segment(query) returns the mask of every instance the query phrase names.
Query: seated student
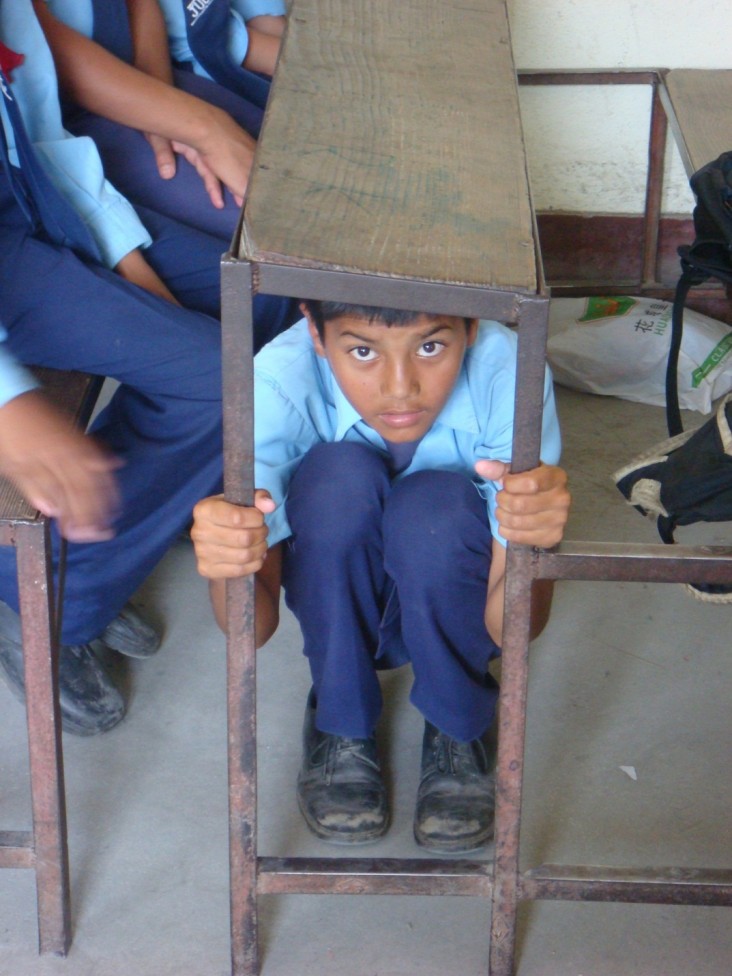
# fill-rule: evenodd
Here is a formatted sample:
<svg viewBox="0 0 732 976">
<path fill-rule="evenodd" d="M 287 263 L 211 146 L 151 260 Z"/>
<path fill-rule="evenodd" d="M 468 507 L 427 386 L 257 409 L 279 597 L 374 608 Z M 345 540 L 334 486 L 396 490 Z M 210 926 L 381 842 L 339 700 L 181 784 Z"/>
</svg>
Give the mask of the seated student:
<svg viewBox="0 0 732 976">
<path fill-rule="evenodd" d="M 206 4 L 191 4 L 189 0 L 158 0 L 164 13 L 172 57 L 176 63 L 187 66 L 199 75 L 210 78 L 264 107 L 268 89 L 256 75 L 273 76 L 275 69 L 286 19 L 286 0 L 213 0 Z"/>
<path fill-rule="evenodd" d="M 308 300 L 301 305 L 306 318 L 266 346 L 255 359 L 255 505 L 240 508 L 214 496 L 196 505 L 192 533 L 200 572 L 211 580 L 212 601 L 218 621 L 224 626 L 223 579 L 256 573 L 256 632 L 261 646 L 277 628 L 280 584 L 301 627 L 313 685 L 306 711 L 303 756 L 298 782 L 298 803 L 308 825 L 320 838 L 337 843 L 361 843 L 380 837 L 388 827 L 389 811 L 373 735 L 382 705 L 377 669 L 411 662 L 415 678 L 410 699 L 425 717 L 421 778 L 414 821 L 416 842 L 435 851 L 462 852 L 480 848 L 493 831 L 493 721 L 499 691 L 486 669 L 502 644 L 505 540 L 548 548 L 561 540 L 570 505 L 565 473 L 557 466 L 560 438 L 549 374 L 545 386 L 541 467 L 521 474 L 510 474 L 516 358 L 516 336 L 499 323 Z M 548 618 L 552 585 L 544 581 L 535 585 L 531 629 L 536 635 Z"/>
<path fill-rule="evenodd" d="M 159 639 L 150 627 L 124 610 L 127 602 L 188 523 L 194 502 L 220 488 L 222 466 L 220 332 L 218 320 L 178 304 L 200 309 L 215 303 L 214 254 L 221 253 L 216 239 L 168 221 L 149 234 L 128 202 L 107 183 L 92 140 L 72 137 L 63 129 L 52 58 L 30 0 L 0 0 L 0 130 L 0 310 L 8 351 L 18 362 L 62 369 L 77 369 L 116 379 L 121 384 L 94 423 L 94 434 L 121 463 L 116 472 L 120 506 L 101 542 L 61 527 L 72 541 L 68 551 L 59 667 L 62 721 L 65 730 L 88 735 L 113 727 L 125 714 L 126 700 L 95 654 L 99 638 L 116 651 L 140 657 L 155 652 Z M 17 696 L 23 695 L 22 647 L 17 617 L 17 584 L 12 550 L 3 546 L 0 555 L 0 668 Z"/>
<path fill-rule="evenodd" d="M 64 98 L 64 124 L 73 134 L 92 136 L 101 154 L 107 177 L 130 201 L 215 235 L 227 246 L 235 231 L 263 114 L 260 106 L 193 72 L 173 69 L 163 16 L 156 0 L 33 0 L 53 53 Z"/>
</svg>

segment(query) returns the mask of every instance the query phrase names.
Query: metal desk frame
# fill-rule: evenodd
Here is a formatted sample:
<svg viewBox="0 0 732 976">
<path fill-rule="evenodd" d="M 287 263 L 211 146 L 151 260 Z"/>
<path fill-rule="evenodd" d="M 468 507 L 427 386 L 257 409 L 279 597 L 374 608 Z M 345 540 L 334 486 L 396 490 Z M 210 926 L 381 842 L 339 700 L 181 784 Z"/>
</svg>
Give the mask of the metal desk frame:
<svg viewBox="0 0 732 976">
<path fill-rule="evenodd" d="M 426 894 L 480 896 L 493 900 L 489 963 L 491 976 L 510 976 L 514 970 L 517 907 L 523 900 L 552 899 L 732 905 L 732 870 L 618 869 L 584 865 L 544 865 L 524 871 L 518 867 L 528 669 L 528 629 L 531 584 L 538 578 L 671 582 L 732 581 L 732 549 L 575 543 L 545 552 L 510 545 L 508 559 L 497 775 L 495 861 L 416 859 L 260 857 L 256 850 L 256 687 L 252 579 L 228 582 L 228 693 L 232 973 L 236 976 L 254 976 L 260 971 L 257 941 L 257 899 L 260 894 L 300 893 L 333 894 Z M 228 499 L 246 505 L 253 493 L 253 410 L 251 301 L 256 292 L 373 304 L 405 309 L 424 308 L 455 315 L 494 318 L 518 326 L 518 367 L 513 464 L 516 471 L 532 467 L 538 462 L 548 305 L 548 296 L 539 268 L 537 293 L 531 294 L 295 266 L 297 261 L 243 260 L 227 253 L 222 264 L 226 490 Z M 652 83 L 654 92 L 649 153 L 651 172 L 647 193 L 644 279 L 654 281 L 666 121 L 660 102 L 661 73 L 655 71 L 623 73 L 622 83 Z M 523 84 L 611 83 L 620 73 L 551 73 L 522 77 Z"/>
<path fill-rule="evenodd" d="M 61 553 L 58 585 L 54 585 L 49 519 L 31 507 L 11 484 L 2 479 L 0 483 L 0 545 L 15 547 L 23 647 L 30 773 L 32 829 L 0 832 L 0 868 L 30 868 L 36 875 L 39 952 L 66 956 L 71 940 L 70 887 L 63 758 L 58 686 L 58 647 L 63 589 L 63 548 Z M 52 402 L 70 414 L 77 426 L 85 427 L 102 387 L 102 379 L 77 372 L 37 369 L 38 378 Z"/>
</svg>

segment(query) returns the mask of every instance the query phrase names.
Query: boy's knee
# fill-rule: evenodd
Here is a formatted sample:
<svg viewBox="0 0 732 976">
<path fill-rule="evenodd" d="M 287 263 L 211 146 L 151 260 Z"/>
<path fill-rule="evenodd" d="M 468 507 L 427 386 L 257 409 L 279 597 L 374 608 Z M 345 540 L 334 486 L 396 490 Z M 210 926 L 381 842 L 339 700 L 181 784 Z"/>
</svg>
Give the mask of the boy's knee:
<svg viewBox="0 0 732 976">
<path fill-rule="evenodd" d="M 430 470 L 414 473 L 395 485 L 386 505 L 383 521 L 385 556 L 394 568 L 418 565 L 427 559 L 432 567 L 438 562 L 448 567 L 455 564 L 456 555 L 468 548 L 477 545 L 482 549 L 489 545 L 490 532 L 485 504 L 470 480 L 463 475 L 455 472 Z"/>
<path fill-rule="evenodd" d="M 306 454 L 291 482 L 287 500 L 287 516 L 295 535 L 311 531 L 325 544 L 349 545 L 364 531 L 371 532 L 376 524 L 380 525 L 385 495 L 388 491 L 389 483 L 385 462 L 374 450 L 359 444 L 339 442 L 318 444 Z"/>
</svg>

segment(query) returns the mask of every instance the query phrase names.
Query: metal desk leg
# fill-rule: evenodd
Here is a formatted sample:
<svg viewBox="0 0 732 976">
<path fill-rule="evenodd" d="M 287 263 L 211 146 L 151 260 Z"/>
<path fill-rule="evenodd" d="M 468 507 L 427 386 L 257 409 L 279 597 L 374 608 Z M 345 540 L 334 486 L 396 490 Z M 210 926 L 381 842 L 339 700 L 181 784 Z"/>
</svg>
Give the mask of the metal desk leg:
<svg viewBox="0 0 732 976">
<path fill-rule="evenodd" d="M 489 971 L 492 976 L 509 976 L 513 973 L 519 888 L 519 847 L 528 673 L 528 655 L 532 580 L 530 548 L 510 545 L 507 558 L 504 633 L 502 656 L 496 798 L 495 857 Z M 538 464 L 541 438 L 546 340 L 549 304 L 547 300 L 536 299 L 520 305 L 518 366 L 514 419 L 513 470 L 520 471 L 532 468 Z"/>
<path fill-rule="evenodd" d="M 46 519 L 18 525 L 16 545 L 24 658 L 33 824 L 33 844 L 38 906 L 39 946 L 42 953 L 66 954 L 70 943 L 70 891 L 60 710 L 58 699 L 58 647 L 53 604 L 53 579 L 50 557 L 50 535 Z"/>
<path fill-rule="evenodd" d="M 231 936 L 232 976 L 256 976 L 259 970 L 257 926 L 256 765 L 256 675 L 253 578 L 227 581 L 227 674 Z M 253 493 L 253 408 L 252 277 L 250 265 L 235 265 L 225 259 L 222 265 L 222 299 L 225 488 L 227 499 L 238 504 L 251 504 Z"/>
</svg>

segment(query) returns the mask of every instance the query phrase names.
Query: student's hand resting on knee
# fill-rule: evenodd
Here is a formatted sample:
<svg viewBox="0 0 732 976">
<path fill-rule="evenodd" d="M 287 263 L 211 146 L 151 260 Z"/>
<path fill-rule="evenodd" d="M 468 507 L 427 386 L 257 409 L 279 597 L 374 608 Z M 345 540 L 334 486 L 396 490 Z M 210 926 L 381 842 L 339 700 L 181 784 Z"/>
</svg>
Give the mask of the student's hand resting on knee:
<svg viewBox="0 0 732 976">
<path fill-rule="evenodd" d="M 175 87 L 171 74 L 160 69 L 161 57 L 169 57 L 163 33 L 160 50 L 141 61 L 141 51 L 135 51 L 136 64 L 132 65 L 119 58 L 94 41 L 68 26 L 52 14 L 43 0 L 34 0 L 34 7 L 52 51 L 61 88 L 68 99 L 87 110 L 146 134 L 155 154 L 161 176 L 166 179 L 175 160 L 170 154 L 169 148 L 182 153 L 181 146 L 200 157 L 207 173 L 204 185 L 211 196 L 212 177 L 229 189 L 240 204 L 245 192 L 252 163 L 256 142 L 228 113 L 214 105 Z M 135 31 L 137 3 L 130 6 L 131 24 L 136 43 L 148 36 L 143 28 Z M 156 12 L 159 24 L 163 23 L 159 9 L 145 3 L 147 13 Z M 215 192 L 211 199 L 217 207 Z"/>
<path fill-rule="evenodd" d="M 568 518 L 571 499 L 567 486 L 567 473 L 558 466 L 541 464 L 536 468 L 517 474 L 510 473 L 510 464 L 497 460 L 482 460 L 475 463 L 475 470 L 484 478 L 499 484 L 500 489 L 496 497 L 497 505 L 496 514 L 502 535 L 507 541 L 549 549 L 561 541 Z"/>
<path fill-rule="evenodd" d="M 213 580 L 247 576 L 258 572 L 263 566 L 267 552 L 267 529 L 263 516 L 274 511 L 276 505 L 267 491 L 257 489 L 253 507 L 238 506 L 228 502 L 221 496 L 207 497 L 194 507 L 191 537 L 194 545 L 199 573 L 206 578 Z"/>
</svg>

